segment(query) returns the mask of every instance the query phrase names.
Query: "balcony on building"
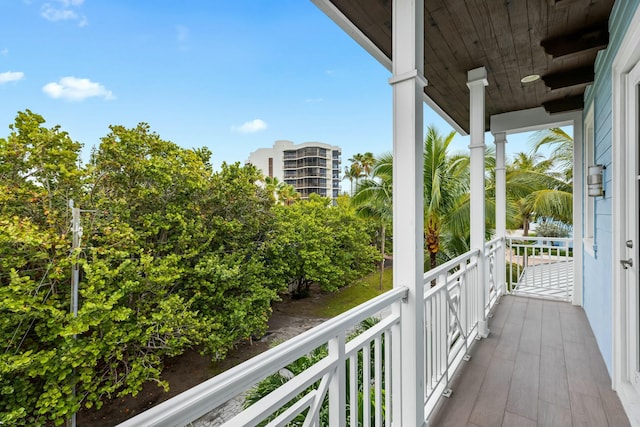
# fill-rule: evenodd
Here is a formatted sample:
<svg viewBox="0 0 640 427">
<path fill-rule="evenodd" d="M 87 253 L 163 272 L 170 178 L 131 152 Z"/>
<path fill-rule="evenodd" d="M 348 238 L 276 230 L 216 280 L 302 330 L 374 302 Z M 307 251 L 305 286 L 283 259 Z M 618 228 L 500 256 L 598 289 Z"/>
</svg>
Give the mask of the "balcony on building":
<svg viewBox="0 0 640 427">
<path fill-rule="evenodd" d="M 394 138 L 393 210 L 393 289 L 201 384 L 125 422 L 121 426 L 245 426 L 254 425 L 357 426 L 640 426 L 640 374 L 638 369 L 637 296 L 627 275 L 637 271 L 637 260 L 623 258 L 628 248 L 637 251 L 637 235 L 625 238 L 620 223 L 612 224 L 629 197 L 615 185 L 627 178 L 616 166 L 605 187 L 598 209 L 588 210 L 595 202 L 587 196 L 583 151 L 591 148 L 612 166 L 624 165 L 627 146 L 638 145 L 636 129 L 640 106 L 640 0 L 552 0 L 536 2 L 493 0 L 399 0 L 385 1 L 311 0 L 392 73 Z M 565 239 L 514 237 L 506 231 L 505 146 L 511 134 L 555 126 L 572 126 L 574 138 L 573 201 L 573 237 Z M 422 180 L 423 110 L 425 102 L 457 130 L 470 136 L 471 214 L 470 251 L 424 272 L 423 184 Z M 495 229 L 486 230 L 485 213 L 485 134 L 491 131 L 496 157 Z M 274 375 L 281 385 L 248 407 L 243 405 L 248 389 Z M 300 164 L 301 158 L 285 153 L 284 161 L 291 171 L 320 164 Z M 320 355 L 294 376 L 289 364 L 313 354 Z M 592 236 L 584 233 L 593 217 L 601 221 Z"/>
</svg>

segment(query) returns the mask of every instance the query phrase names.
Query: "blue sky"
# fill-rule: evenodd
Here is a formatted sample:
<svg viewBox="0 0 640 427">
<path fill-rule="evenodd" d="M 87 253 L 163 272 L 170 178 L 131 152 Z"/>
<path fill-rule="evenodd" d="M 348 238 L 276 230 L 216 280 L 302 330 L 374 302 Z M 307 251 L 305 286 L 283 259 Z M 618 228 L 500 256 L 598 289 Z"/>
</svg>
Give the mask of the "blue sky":
<svg viewBox="0 0 640 427">
<path fill-rule="evenodd" d="M 388 84 L 389 72 L 358 45 L 308 0 L 3 0 L 0 9 L 0 137 L 6 136 L 17 112 L 27 108 L 47 119 L 47 126 L 60 125 L 75 140 L 84 144 L 83 158 L 87 161 L 90 150 L 108 131 L 109 124 L 131 127 L 145 121 L 163 138 L 184 147 L 209 147 L 213 152 L 213 163 L 245 161 L 251 151 L 272 145 L 275 140 L 286 139 L 296 142 L 319 141 L 343 147 L 343 165 L 355 153 L 369 151 L 378 154 L 392 150 L 391 88 Z M 425 105 L 425 125 L 433 123 L 444 134 L 452 129 Z M 508 152 L 528 150 L 527 136 L 509 137 Z M 466 150 L 468 138 L 456 137 L 455 150 Z"/>
</svg>

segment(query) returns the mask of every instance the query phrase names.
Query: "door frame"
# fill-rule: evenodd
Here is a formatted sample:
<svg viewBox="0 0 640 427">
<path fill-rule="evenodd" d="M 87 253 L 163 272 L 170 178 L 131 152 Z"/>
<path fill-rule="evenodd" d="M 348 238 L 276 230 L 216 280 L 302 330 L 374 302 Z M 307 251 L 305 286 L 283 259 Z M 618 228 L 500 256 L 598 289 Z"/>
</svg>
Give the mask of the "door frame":
<svg viewBox="0 0 640 427">
<path fill-rule="evenodd" d="M 612 276 L 612 311 L 613 321 L 612 348 L 613 352 L 612 369 L 612 385 L 618 394 L 632 425 L 640 425 L 640 394 L 628 380 L 629 353 L 627 298 L 627 289 L 626 276 L 618 260 L 627 258 L 625 242 L 627 238 L 626 233 L 627 206 L 625 201 L 627 192 L 627 176 L 626 147 L 628 128 L 627 113 L 628 97 L 630 89 L 627 79 L 629 73 L 640 61 L 640 7 L 638 7 L 634 15 L 613 61 L 612 72 L 613 81 L 612 106 L 612 165 L 613 243 L 611 264 Z"/>
</svg>

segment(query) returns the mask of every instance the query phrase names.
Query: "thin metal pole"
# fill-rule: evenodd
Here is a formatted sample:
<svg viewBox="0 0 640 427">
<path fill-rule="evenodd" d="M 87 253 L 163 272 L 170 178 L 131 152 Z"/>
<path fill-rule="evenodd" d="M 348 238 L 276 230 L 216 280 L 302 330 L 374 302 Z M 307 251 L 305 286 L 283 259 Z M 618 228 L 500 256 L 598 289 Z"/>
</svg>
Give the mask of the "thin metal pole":
<svg viewBox="0 0 640 427">
<path fill-rule="evenodd" d="M 80 246 L 81 229 L 80 224 L 80 209 L 73 207 L 73 201 L 69 200 L 69 205 L 72 209 L 72 255 L 75 259 L 72 265 L 71 292 L 71 305 L 70 310 L 74 317 L 77 317 L 78 313 L 78 298 L 79 276 L 79 266 L 75 252 Z M 68 427 L 76 427 L 76 413 L 74 412 L 69 419 L 67 423 Z M 72 390 L 72 394 L 75 399 L 76 388 L 74 383 Z M 77 339 L 77 335 L 74 334 L 72 338 Z"/>
</svg>

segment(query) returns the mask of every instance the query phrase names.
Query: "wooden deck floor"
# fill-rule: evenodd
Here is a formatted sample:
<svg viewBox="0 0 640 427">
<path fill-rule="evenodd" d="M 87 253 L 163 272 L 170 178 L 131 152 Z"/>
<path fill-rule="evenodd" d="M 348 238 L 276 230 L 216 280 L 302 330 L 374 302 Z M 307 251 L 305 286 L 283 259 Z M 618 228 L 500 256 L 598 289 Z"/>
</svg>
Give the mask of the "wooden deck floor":
<svg viewBox="0 0 640 427">
<path fill-rule="evenodd" d="M 453 396 L 443 399 L 442 405 L 431 418 L 430 426 L 472 427 L 563 426 L 583 427 L 630 426 L 616 392 L 612 391 L 610 378 L 583 310 L 563 302 L 504 295 L 489 322 L 490 336 L 475 343 L 471 351 L 471 359 L 460 368 L 452 384 Z"/>
</svg>

